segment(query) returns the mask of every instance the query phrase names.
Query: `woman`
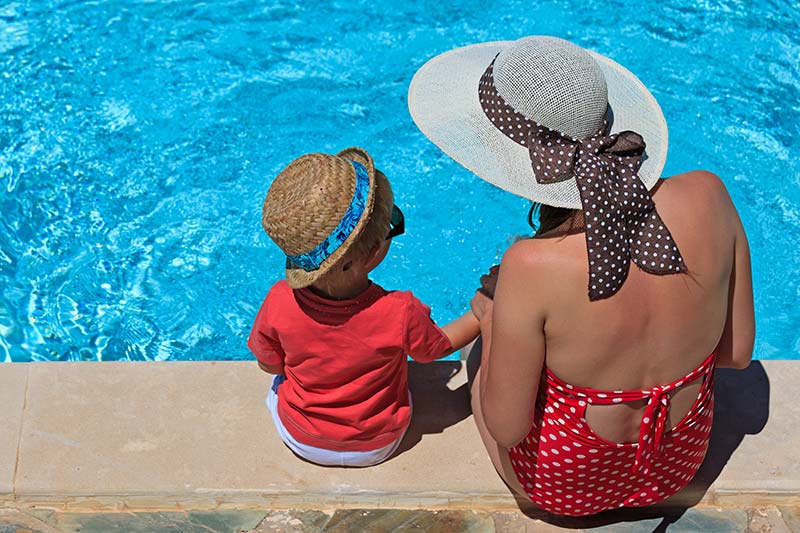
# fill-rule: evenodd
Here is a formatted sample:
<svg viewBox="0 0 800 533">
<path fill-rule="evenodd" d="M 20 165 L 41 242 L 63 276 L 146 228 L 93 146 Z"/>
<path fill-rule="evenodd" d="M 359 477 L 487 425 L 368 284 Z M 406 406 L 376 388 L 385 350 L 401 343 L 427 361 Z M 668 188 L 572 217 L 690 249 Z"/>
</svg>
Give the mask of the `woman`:
<svg viewBox="0 0 800 533">
<path fill-rule="evenodd" d="M 748 245 L 740 220 L 721 180 L 709 172 L 695 171 L 660 180 L 668 146 L 665 119 L 654 98 L 634 75 L 610 59 L 554 37 L 529 37 L 518 41 L 476 44 L 440 55 L 423 66 L 412 81 L 408 104 L 420 130 L 448 154 L 486 181 L 541 204 L 541 226 L 534 237 L 513 244 L 502 259 L 493 302 L 480 294 L 472 302 L 482 323 L 482 365 L 472 385 L 472 404 L 476 423 L 497 472 L 513 490 L 551 513 L 580 516 L 625 506 L 646 506 L 668 498 L 690 482 L 705 457 L 713 413 L 713 371 L 715 367 L 746 368 L 750 362 L 754 336 L 753 298 Z"/>
</svg>

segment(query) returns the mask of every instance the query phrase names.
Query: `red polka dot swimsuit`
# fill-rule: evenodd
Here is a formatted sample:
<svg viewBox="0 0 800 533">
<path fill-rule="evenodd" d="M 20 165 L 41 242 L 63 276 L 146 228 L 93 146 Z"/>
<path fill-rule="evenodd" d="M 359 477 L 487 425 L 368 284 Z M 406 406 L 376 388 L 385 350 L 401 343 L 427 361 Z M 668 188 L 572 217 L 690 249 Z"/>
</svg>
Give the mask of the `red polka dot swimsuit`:
<svg viewBox="0 0 800 533">
<path fill-rule="evenodd" d="M 646 506 L 667 499 L 689 483 L 696 473 L 706 454 L 713 417 L 713 374 L 716 358 L 716 350 L 696 369 L 675 383 L 646 390 L 618 391 L 601 391 L 569 385 L 547 370 L 543 373 L 533 427 L 528 436 L 508 452 L 517 478 L 532 502 L 546 511 L 561 515 L 584 516 L 615 508 Z M 648 400 L 642 420 L 639 441 L 634 443 L 614 443 L 597 436 L 585 421 L 587 404 L 607 405 L 638 400 Z M 696 401 L 685 417 L 671 430 L 667 429 L 671 392 L 686 384 L 704 378 Z"/>
</svg>

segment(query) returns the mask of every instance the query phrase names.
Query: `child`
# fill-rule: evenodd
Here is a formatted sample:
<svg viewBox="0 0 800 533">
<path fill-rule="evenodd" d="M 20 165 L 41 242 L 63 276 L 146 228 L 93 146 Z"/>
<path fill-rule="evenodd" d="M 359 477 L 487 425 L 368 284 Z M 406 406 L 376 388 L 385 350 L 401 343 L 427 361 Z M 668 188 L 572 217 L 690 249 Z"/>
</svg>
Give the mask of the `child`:
<svg viewBox="0 0 800 533">
<path fill-rule="evenodd" d="M 407 354 L 419 362 L 430 362 L 461 348 L 478 336 L 479 322 L 470 311 L 441 329 L 430 319 L 430 309 L 409 292 L 387 291 L 367 278 L 385 257 L 393 238 L 404 231 L 403 215 L 395 205 L 387 177 L 375 170 L 371 156 L 360 148 L 348 148 L 337 155 L 309 154 L 298 158 L 279 174 L 267 193 L 262 212 L 262 225 L 269 236 L 287 256 L 286 279 L 272 286 L 258 313 L 248 343 L 263 370 L 276 375 L 266 401 L 281 439 L 296 455 L 320 465 L 369 466 L 385 461 L 397 449 L 411 419 L 411 403 L 407 381 Z"/>
</svg>

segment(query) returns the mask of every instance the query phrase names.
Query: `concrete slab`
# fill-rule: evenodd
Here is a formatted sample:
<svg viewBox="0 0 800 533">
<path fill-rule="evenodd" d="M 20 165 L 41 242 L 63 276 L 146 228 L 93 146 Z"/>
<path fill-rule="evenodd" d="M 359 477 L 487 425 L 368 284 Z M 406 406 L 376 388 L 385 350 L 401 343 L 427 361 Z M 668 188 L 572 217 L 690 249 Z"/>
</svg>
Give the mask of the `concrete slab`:
<svg viewBox="0 0 800 533">
<path fill-rule="evenodd" d="M 714 428 L 708 458 L 697 479 L 713 483 L 713 493 L 719 501 L 725 500 L 731 505 L 773 504 L 775 496 L 782 496 L 796 503 L 800 502 L 800 408 L 795 390 L 800 377 L 800 361 L 754 361 L 748 369 L 740 371 L 726 369 L 717 371 Z"/>
<path fill-rule="evenodd" d="M 221 509 L 338 509 L 343 508 L 516 510 L 518 505 L 491 467 L 469 413 L 465 376 L 459 361 L 410 366 L 410 370 L 415 418 L 399 454 L 382 465 L 365 469 L 322 468 L 299 460 L 280 443 L 263 402 L 271 378 L 249 362 L 96 363 L 29 363 L 27 402 L 22 425 L 14 505 L 20 508 L 39 506 L 67 511 Z M 717 401 L 710 453 L 695 482 L 667 504 L 683 508 L 700 503 L 708 506 L 797 505 L 800 501 L 800 412 L 795 402 L 794 386 L 800 379 L 800 362 L 767 361 L 753 364 L 747 371 L 718 371 L 716 378 Z M 7 380 L 8 366 L 0 365 L 0 377 Z"/>
<path fill-rule="evenodd" d="M 360 506 L 432 508 L 498 501 L 513 506 L 513 499 L 490 465 L 469 414 L 464 372 L 454 377 L 462 365 L 455 361 L 411 368 L 417 417 L 400 454 L 384 464 L 367 469 L 324 468 L 300 461 L 278 439 L 263 402 L 270 378 L 250 362 L 177 363 L 66 363 L 31 364 L 29 388 L 30 401 L 23 425 L 16 493 L 29 503 L 75 509 L 210 508 L 226 505 L 277 508 L 324 508 L 345 506 L 357 501 Z"/>
<path fill-rule="evenodd" d="M 17 454 L 24 408 L 29 365 L 20 363 L 2 363 L 0 375 L 0 434 L 0 501 L 13 499 L 14 489 L 14 478 L 17 462 Z"/>
</svg>

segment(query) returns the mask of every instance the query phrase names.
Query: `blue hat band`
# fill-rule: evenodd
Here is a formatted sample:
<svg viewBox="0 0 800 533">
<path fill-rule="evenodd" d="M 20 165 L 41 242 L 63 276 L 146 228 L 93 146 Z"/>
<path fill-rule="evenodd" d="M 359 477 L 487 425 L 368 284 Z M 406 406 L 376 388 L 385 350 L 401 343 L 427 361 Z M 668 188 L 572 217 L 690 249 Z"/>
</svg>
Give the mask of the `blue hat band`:
<svg viewBox="0 0 800 533">
<path fill-rule="evenodd" d="M 288 261 L 307 271 L 318 270 L 322 263 L 338 249 L 352 233 L 365 211 L 369 192 L 369 175 L 367 169 L 361 164 L 355 161 L 351 161 L 355 169 L 356 175 L 356 183 L 352 200 L 342 219 L 336 227 L 325 239 L 309 252 L 294 256 L 287 256 Z"/>
</svg>

